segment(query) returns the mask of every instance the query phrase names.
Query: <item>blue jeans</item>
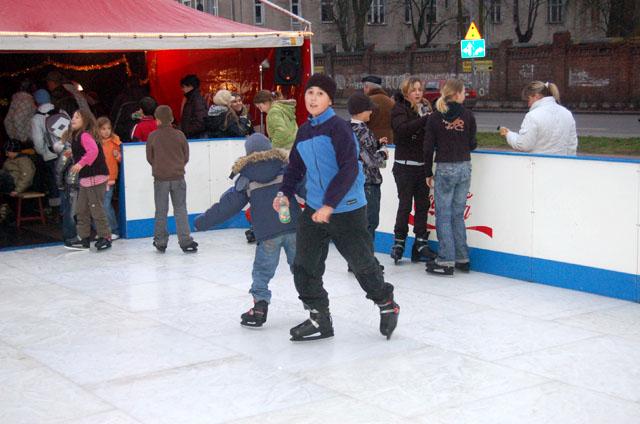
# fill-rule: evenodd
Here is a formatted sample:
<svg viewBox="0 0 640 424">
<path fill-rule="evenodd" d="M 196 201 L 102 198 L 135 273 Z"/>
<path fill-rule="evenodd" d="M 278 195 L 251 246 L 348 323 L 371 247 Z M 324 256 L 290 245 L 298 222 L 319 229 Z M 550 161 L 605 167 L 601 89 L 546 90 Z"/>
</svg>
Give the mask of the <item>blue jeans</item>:
<svg viewBox="0 0 640 424">
<path fill-rule="evenodd" d="M 59 192 L 61 201 L 62 222 L 63 240 L 71 240 L 77 238 L 75 215 L 75 203 L 77 199 L 78 192 L 77 189 L 72 189 L 67 186 L 65 189 Z"/>
<path fill-rule="evenodd" d="M 108 190 L 105 191 L 105 195 L 103 203 L 109 226 L 112 234 L 119 234 L 119 227 L 114 209 L 112 203 L 113 194 L 116 186 L 107 186 Z"/>
<path fill-rule="evenodd" d="M 253 282 L 249 292 L 253 297 L 256 302 L 263 300 L 269 303 L 271 298 L 271 292 L 268 287 L 269 282 L 273 277 L 279 263 L 281 247 L 286 252 L 288 266 L 292 269 L 296 253 L 296 233 L 292 232 L 278 236 L 274 238 L 258 242 L 254 261 L 252 274 Z"/>
<path fill-rule="evenodd" d="M 453 266 L 455 262 L 464 263 L 469 261 L 468 248 L 466 238 L 466 232 L 464 217 L 467 196 L 471 180 L 471 165 L 470 161 L 449 163 L 439 162 L 436 169 L 435 180 L 435 192 L 436 230 L 439 243 L 438 256 L 435 263 L 447 266 Z"/>
</svg>

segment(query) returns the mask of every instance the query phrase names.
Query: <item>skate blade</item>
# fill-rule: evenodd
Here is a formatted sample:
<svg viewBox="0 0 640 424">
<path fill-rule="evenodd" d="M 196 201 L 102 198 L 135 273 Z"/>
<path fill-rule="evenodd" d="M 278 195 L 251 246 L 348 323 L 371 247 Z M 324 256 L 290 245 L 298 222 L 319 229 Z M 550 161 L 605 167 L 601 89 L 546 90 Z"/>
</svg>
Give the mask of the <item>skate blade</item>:
<svg viewBox="0 0 640 424">
<path fill-rule="evenodd" d="M 240 325 L 245 328 L 253 330 L 259 330 L 263 328 L 263 324 L 255 324 L 245 323 L 241 322 Z"/>
<path fill-rule="evenodd" d="M 325 333 L 327 334 L 322 334 L 315 336 L 306 337 L 306 338 L 292 336 L 289 341 L 296 342 L 301 342 L 314 341 L 329 338 L 334 337 L 334 333 Z"/>
</svg>

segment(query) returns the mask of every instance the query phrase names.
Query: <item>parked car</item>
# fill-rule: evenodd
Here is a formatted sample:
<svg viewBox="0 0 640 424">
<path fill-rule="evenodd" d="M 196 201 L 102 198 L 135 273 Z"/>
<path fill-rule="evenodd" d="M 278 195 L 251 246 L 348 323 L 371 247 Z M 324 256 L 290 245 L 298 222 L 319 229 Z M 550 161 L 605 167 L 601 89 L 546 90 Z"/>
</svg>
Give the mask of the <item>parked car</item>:
<svg viewBox="0 0 640 424">
<path fill-rule="evenodd" d="M 440 96 L 440 91 L 441 87 L 445 84 L 446 80 L 427 80 L 424 85 L 425 87 L 423 97 L 426 99 L 435 107 L 435 102 Z M 465 82 L 465 97 L 466 97 L 464 105 L 470 109 L 474 107 L 477 100 L 477 94 L 476 90 L 472 88 L 471 84 Z"/>
</svg>

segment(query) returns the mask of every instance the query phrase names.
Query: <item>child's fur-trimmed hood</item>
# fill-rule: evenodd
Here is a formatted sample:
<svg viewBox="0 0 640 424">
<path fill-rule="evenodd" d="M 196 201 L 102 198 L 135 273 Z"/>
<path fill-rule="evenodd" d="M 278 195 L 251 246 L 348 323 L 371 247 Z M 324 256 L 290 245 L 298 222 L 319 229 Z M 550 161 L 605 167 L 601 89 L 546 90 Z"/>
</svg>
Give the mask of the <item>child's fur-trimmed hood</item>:
<svg viewBox="0 0 640 424">
<path fill-rule="evenodd" d="M 273 148 L 274 149 L 263 151 L 255 152 L 237 159 L 232 168 L 232 175 L 237 175 L 247 166 L 252 164 L 274 160 L 279 160 L 287 164 L 288 162 L 289 152 L 283 149 Z"/>
</svg>

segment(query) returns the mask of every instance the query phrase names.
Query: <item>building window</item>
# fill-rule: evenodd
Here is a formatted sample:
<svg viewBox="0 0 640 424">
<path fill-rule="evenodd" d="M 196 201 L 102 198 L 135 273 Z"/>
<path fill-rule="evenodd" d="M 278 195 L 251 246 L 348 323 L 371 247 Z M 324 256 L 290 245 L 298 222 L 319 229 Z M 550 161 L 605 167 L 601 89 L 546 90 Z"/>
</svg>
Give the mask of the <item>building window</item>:
<svg viewBox="0 0 640 424">
<path fill-rule="evenodd" d="M 301 10 L 301 1 L 299 0 L 290 0 L 290 12 L 298 16 L 302 17 Z M 297 28 L 301 27 L 300 26 L 300 21 L 297 20 L 292 18 L 291 21 L 292 27 Z"/>
<path fill-rule="evenodd" d="M 445 9 L 449 9 L 449 0 L 445 0 L 444 5 Z"/>
<path fill-rule="evenodd" d="M 321 0 L 320 4 L 321 8 L 321 19 L 322 23 L 331 23 L 335 21 L 334 17 L 333 8 L 333 0 Z"/>
<path fill-rule="evenodd" d="M 431 0 L 427 10 L 426 13 L 425 19 L 427 23 L 436 23 L 437 21 L 437 15 L 436 0 Z"/>
<path fill-rule="evenodd" d="M 501 9 L 501 0 L 492 0 L 491 3 L 491 19 L 492 23 L 497 24 L 502 22 Z"/>
<path fill-rule="evenodd" d="M 563 22 L 563 0 L 548 0 L 548 23 L 554 24 Z"/>
<path fill-rule="evenodd" d="M 412 23 L 412 5 L 411 0 L 405 0 L 405 6 L 404 21 L 407 25 Z"/>
<path fill-rule="evenodd" d="M 372 0 L 368 15 L 368 23 L 373 25 L 378 24 L 386 24 L 386 0 Z"/>
<path fill-rule="evenodd" d="M 264 7 L 260 0 L 254 0 L 254 24 L 257 25 L 264 25 Z"/>
<path fill-rule="evenodd" d="M 219 14 L 219 0 L 208 0 L 209 6 L 209 13 L 211 13 L 213 15 L 218 16 Z"/>
<path fill-rule="evenodd" d="M 181 3 L 186 6 L 189 7 L 193 7 L 192 5 L 192 1 L 190 0 L 182 0 Z"/>
</svg>

